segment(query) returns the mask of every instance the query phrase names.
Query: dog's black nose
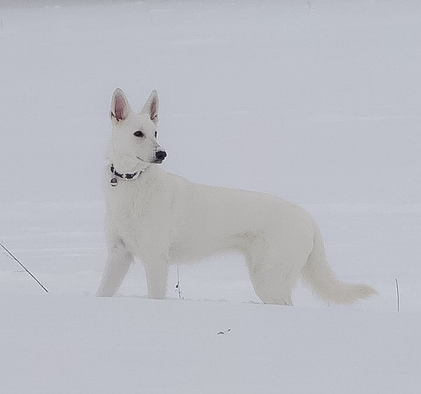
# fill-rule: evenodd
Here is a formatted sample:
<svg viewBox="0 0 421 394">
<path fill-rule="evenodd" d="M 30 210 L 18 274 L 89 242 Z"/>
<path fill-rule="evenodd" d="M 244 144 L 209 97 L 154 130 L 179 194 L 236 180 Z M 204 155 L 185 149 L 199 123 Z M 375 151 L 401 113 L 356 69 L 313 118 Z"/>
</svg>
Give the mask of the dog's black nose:
<svg viewBox="0 0 421 394">
<path fill-rule="evenodd" d="M 159 161 L 163 161 L 166 157 L 167 155 L 165 151 L 157 151 L 156 154 L 156 159 Z"/>
</svg>

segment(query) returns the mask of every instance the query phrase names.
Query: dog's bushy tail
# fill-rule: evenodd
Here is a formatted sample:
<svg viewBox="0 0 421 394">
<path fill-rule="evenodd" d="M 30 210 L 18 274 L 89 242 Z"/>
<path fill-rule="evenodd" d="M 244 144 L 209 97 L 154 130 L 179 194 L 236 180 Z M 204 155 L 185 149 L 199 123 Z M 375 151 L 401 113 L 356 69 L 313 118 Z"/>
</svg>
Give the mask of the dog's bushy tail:
<svg viewBox="0 0 421 394">
<path fill-rule="evenodd" d="M 350 304 L 358 300 L 367 298 L 377 293 L 372 287 L 362 284 L 350 284 L 337 279 L 328 264 L 326 259 L 325 250 L 321 234 L 316 224 L 315 224 L 314 247 L 303 269 L 303 277 L 311 286 L 317 295 L 326 301 L 338 304 Z"/>
</svg>

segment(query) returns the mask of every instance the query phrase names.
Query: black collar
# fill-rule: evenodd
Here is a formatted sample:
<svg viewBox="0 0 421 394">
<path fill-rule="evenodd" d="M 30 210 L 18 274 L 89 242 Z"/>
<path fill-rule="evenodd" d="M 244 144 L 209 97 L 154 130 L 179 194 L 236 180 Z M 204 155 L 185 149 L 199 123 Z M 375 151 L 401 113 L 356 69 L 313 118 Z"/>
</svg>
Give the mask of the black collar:
<svg viewBox="0 0 421 394">
<path fill-rule="evenodd" d="M 114 166 L 115 165 L 111 164 L 110 169 L 111 173 L 116 176 L 122 179 L 126 179 L 128 180 L 135 179 L 143 172 L 139 171 L 134 173 L 130 173 L 122 174 L 116 171 Z"/>
</svg>

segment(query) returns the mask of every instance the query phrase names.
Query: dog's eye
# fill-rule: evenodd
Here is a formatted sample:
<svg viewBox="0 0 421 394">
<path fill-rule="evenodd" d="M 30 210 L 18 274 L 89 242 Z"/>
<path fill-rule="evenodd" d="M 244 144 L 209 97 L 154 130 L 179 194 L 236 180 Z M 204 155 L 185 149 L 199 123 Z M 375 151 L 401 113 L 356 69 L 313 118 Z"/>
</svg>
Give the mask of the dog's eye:
<svg viewBox="0 0 421 394">
<path fill-rule="evenodd" d="M 156 130 L 155 132 L 155 137 L 156 139 L 158 134 Z"/>
<path fill-rule="evenodd" d="M 134 131 L 134 136 L 139 137 L 144 137 L 144 133 L 140 131 L 136 131 L 135 133 Z"/>
</svg>

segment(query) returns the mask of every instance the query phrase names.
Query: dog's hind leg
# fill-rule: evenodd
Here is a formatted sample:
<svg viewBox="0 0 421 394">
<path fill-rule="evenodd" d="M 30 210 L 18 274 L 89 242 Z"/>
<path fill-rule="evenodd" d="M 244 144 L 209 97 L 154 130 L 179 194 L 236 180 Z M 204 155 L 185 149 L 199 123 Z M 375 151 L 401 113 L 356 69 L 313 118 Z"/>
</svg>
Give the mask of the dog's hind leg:
<svg viewBox="0 0 421 394">
<path fill-rule="evenodd" d="M 275 304 L 289 306 L 293 306 L 291 296 L 293 285 L 284 272 L 278 267 L 267 268 L 269 267 L 256 266 L 250 273 L 251 280 L 255 291 L 259 298 L 266 304 Z"/>
<path fill-rule="evenodd" d="M 97 296 L 104 297 L 109 297 L 115 294 L 115 293 L 119 288 L 133 260 L 133 256 L 121 242 L 117 242 L 109 248 L 107 262 L 100 286 L 97 292 Z"/>
<path fill-rule="evenodd" d="M 148 293 L 148 297 L 154 299 L 164 299 L 166 294 L 167 288 L 167 281 L 169 266 L 165 263 L 144 263 L 145 272 L 147 283 Z"/>
<path fill-rule="evenodd" d="M 278 240 L 272 242 L 265 237 L 257 237 L 249 247 L 246 254 L 250 277 L 255 291 L 259 298 L 265 303 L 292 306 L 291 293 L 299 277 L 302 267 L 305 263 L 307 255 L 303 252 L 303 256 L 292 248 L 285 245 L 281 245 Z"/>
</svg>

